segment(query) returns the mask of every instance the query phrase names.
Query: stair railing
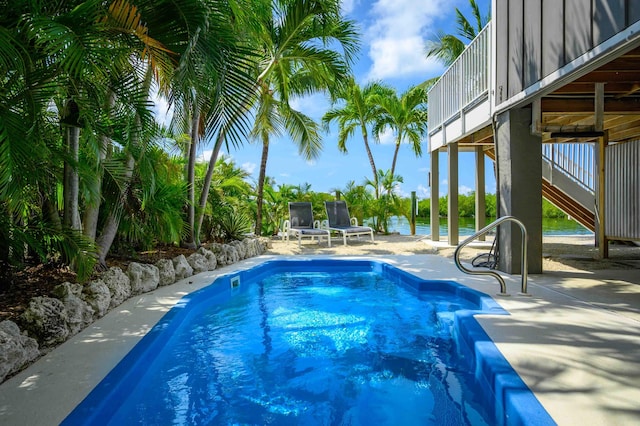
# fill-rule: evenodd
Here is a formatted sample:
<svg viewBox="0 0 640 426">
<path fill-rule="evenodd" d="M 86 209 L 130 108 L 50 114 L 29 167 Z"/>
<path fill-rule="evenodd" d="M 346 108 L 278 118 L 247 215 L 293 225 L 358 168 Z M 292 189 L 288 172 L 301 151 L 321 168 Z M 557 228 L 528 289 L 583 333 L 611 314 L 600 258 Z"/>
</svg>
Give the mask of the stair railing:
<svg viewBox="0 0 640 426">
<path fill-rule="evenodd" d="M 523 223 L 513 216 L 505 216 L 500 218 L 478 231 L 458 245 L 454 253 L 454 261 L 457 267 L 461 272 L 473 275 L 490 275 L 497 279 L 500 285 L 500 296 L 509 296 L 506 289 L 506 284 L 502 276 L 497 272 L 489 270 L 471 270 L 462 265 L 459 258 L 461 250 L 472 241 L 487 233 L 501 224 L 508 221 L 514 222 L 518 224 L 522 232 L 521 268 L 522 272 L 521 291 L 520 295 L 528 296 L 527 289 L 527 247 L 528 237 L 526 229 Z"/>
<path fill-rule="evenodd" d="M 563 174 L 591 193 L 595 193 L 595 184 L 594 167 L 595 157 L 594 148 L 592 144 L 584 143 L 555 143 L 551 144 L 543 144 L 542 151 L 542 158 L 550 164 L 552 173 L 558 172 Z"/>
</svg>

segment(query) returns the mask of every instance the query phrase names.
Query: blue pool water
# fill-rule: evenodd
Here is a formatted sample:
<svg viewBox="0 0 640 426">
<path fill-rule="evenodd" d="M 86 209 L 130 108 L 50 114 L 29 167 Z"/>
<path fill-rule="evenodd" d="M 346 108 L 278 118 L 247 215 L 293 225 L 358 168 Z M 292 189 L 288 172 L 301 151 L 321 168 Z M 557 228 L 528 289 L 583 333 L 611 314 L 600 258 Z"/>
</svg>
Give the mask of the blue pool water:
<svg viewBox="0 0 640 426">
<path fill-rule="evenodd" d="M 163 425 L 167 424 L 382 425 L 446 425 L 553 424 L 547 413 L 486 336 L 472 315 L 479 312 L 505 313 L 491 298 L 450 281 L 425 281 L 383 263 L 364 261 L 272 261 L 248 271 L 221 277 L 210 286 L 181 300 L 67 418 L 63 424 Z M 230 285 L 239 278 L 239 287 Z"/>
</svg>

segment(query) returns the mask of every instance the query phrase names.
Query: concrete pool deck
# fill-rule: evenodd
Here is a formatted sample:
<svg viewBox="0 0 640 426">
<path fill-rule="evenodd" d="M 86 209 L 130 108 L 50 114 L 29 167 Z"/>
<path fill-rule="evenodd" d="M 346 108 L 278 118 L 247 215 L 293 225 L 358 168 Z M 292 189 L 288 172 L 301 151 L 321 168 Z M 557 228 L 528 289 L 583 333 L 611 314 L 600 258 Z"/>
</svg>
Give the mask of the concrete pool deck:
<svg viewBox="0 0 640 426">
<path fill-rule="evenodd" d="M 494 278 L 464 275 L 457 270 L 451 259 L 433 254 L 368 256 L 364 258 L 386 262 L 423 278 L 454 280 L 490 295 L 509 312 L 509 316 L 479 316 L 478 320 L 503 354 L 559 425 L 623 425 L 640 424 L 640 298 L 640 271 L 636 269 L 581 271 L 552 271 L 529 276 L 529 296 L 519 296 L 521 276 L 505 276 L 510 297 L 498 297 L 499 286 Z M 0 424 L 15 425 L 48 425 L 60 423 L 126 354 L 181 297 L 209 284 L 219 275 L 254 266 L 267 260 L 287 258 L 303 259 L 307 256 L 276 256 L 268 255 L 245 260 L 234 265 L 188 278 L 173 285 L 131 298 L 12 378 L 0 385 Z M 331 258 L 363 258 L 359 256 L 332 256 Z"/>
</svg>

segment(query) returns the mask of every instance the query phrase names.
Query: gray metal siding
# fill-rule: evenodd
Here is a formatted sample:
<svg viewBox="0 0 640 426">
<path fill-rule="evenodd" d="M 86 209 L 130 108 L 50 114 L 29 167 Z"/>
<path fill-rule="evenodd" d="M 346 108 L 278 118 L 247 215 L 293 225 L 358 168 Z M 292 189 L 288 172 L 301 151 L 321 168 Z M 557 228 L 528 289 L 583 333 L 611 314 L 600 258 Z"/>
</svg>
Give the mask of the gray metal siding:
<svg viewBox="0 0 640 426">
<path fill-rule="evenodd" d="M 498 105 L 573 61 L 640 20 L 640 0 L 497 0 L 493 16 L 496 27 L 496 104 Z"/>
<path fill-rule="evenodd" d="M 594 44 L 598 45 L 622 30 L 626 27 L 625 4 L 625 0 L 594 0 L 594 20 L 593 36 Z"/>
<path fill-rule="evenodd" d="M 542 22 L 543 26 L 542 35 L 542 77 L 546 77 L 566 64 L 564 57 L 564 6 L 563 2 L 555 0 L 544 1 L 542 12 Z"/>
<path fill-rule="evenodd" d="M 592 48 L 592 33 L 591 29 L 592 21 L 591 15 L 592 5 L 592 0 L 565 0 L 565 21 L 564 25 L 565 55 L 565 60 L 567 63 L 577 58 Z"/>
<path fill-rule="evenodd" d="M 508 36 L 508 8 L 509 4 L 508 0 L 496 0 L 496 10 L 494 14 L 494 23 L 501 23 L 496 29 L 496 39 L 495 43 L 496 55 L 498 59 L 496 65 L 496 80 L 495 103 L 498 104 L 508 99 L 507 92 L 508 83 L 507 72 L 507 65 L 509 61 L 505 60 L 509 57 Z"/>
<path fill-rule="evenodd" d="M 532 85 L 541 79 L 542 75 L 542 48 L 541 44 L 542 36 L 542 19 L 541 0 L 536 1 L 529 1 L 524 4 L 524 74 L 523 78 L 525 87 Z"/>
<path fill-rule="evenodd" d="M 640 240 L 640 141 L 635 141 L 608 146 L 606 150 L 605 169 L 605 234 L 609 239 Z"/>
<path fill-rule="evenodd" d="M 627 24 L 628 26 L 640 20 L 640 2 L 636 0 L 629 0 L 628 5 L 628 10 L 627 17 L 628 15 L 628 20 Z"/>
<path fill-rule="evenodd" d="M 523 71 L 524 65 L 523 60 L 526 56 L 524 49 L 524 15 L 523 0 L 513 0 L 509 2 L 508 17 L 509 22 L 508 27 L 508 46 L 510 54 L 515 54 L 519 61 L 508 61 L 508 96 L 510 97 L 518 93 L 524 89 L 523 80 Z"/>
</svg>

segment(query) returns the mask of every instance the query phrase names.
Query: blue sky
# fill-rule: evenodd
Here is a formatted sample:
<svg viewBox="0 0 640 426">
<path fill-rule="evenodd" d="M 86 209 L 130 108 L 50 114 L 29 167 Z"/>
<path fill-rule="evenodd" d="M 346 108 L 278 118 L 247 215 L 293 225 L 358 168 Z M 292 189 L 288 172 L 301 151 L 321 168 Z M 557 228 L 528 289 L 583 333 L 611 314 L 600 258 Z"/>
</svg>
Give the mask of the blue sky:
<svg viewBox="0 0 640 426">
<path fill-rule="evenodd" d="M 472 19 L 467 0 L 345 0 L 342 7 L 349 17 L 359 23 L 362 34 L 362 46 L 354 71 L 357 81 L 363 85 L 370 81 L 379 80 L 396 88 L 399 93 L 432 77 L 441 75 L 444 69 L 438 62 L 424 58 L 424 42 L 440 30 L 450 33 L 454 32 L 456 6 L 468 17 Z M 319 158 L 310 162 L 298 156 L 296 146 L 287 138 L 273 139 L 270 144 L 267 175 L 274 178 L 277 184 L 289 184 L 294 185 L 309 183 L 314 192 L 327 192 L 344 188 L 350 180 L 360 184 L 371 177 L 371 170 L 364 147 L 361 135 L 357 133 L 347 142 L 348 154 L 340 153 L 337 148 L 337 129 L 333 128 L 323 139 L 324 149 Z M 405 180 L 396 191 L 406 197 L 414 190 L 420 199 L 429 197 L 428 178 L 430 163 L 425 138 L 422 158 L 416 158 L 408 145 L 401 146 L 396 171 Z M 241 148 L 223 153 L 252 175 L 253 179 L 257 180 L 261 154 L 261 145 L 247 142 Z M 371 144 L 373 155 L 378 169 L 390 170 L 394 147 L 392 134 L 386 134 L 379 144 Z M 474 189 L 475 183 L 473 153 L 460 153 L 459 189 L 462 194 Z M 325 95 L 315 95 L 309 98 L 296 100 L 294 106 L 318 121 L 330 105 Z M 441 194 L 446 194 L 447 188 L 446 156 L 441 156 L 440 187 Z M 495 194 L 495 180 L 493 176 L 493 167 L 487 162 L 486 173 L 486 190 Z M 205 145 L 200 148 L 200 158 L 208 161 L 212 144 Z M 477 0 L 481 10 L 485 15 L 490 7 L 490 0 Z"/>
</svg>

